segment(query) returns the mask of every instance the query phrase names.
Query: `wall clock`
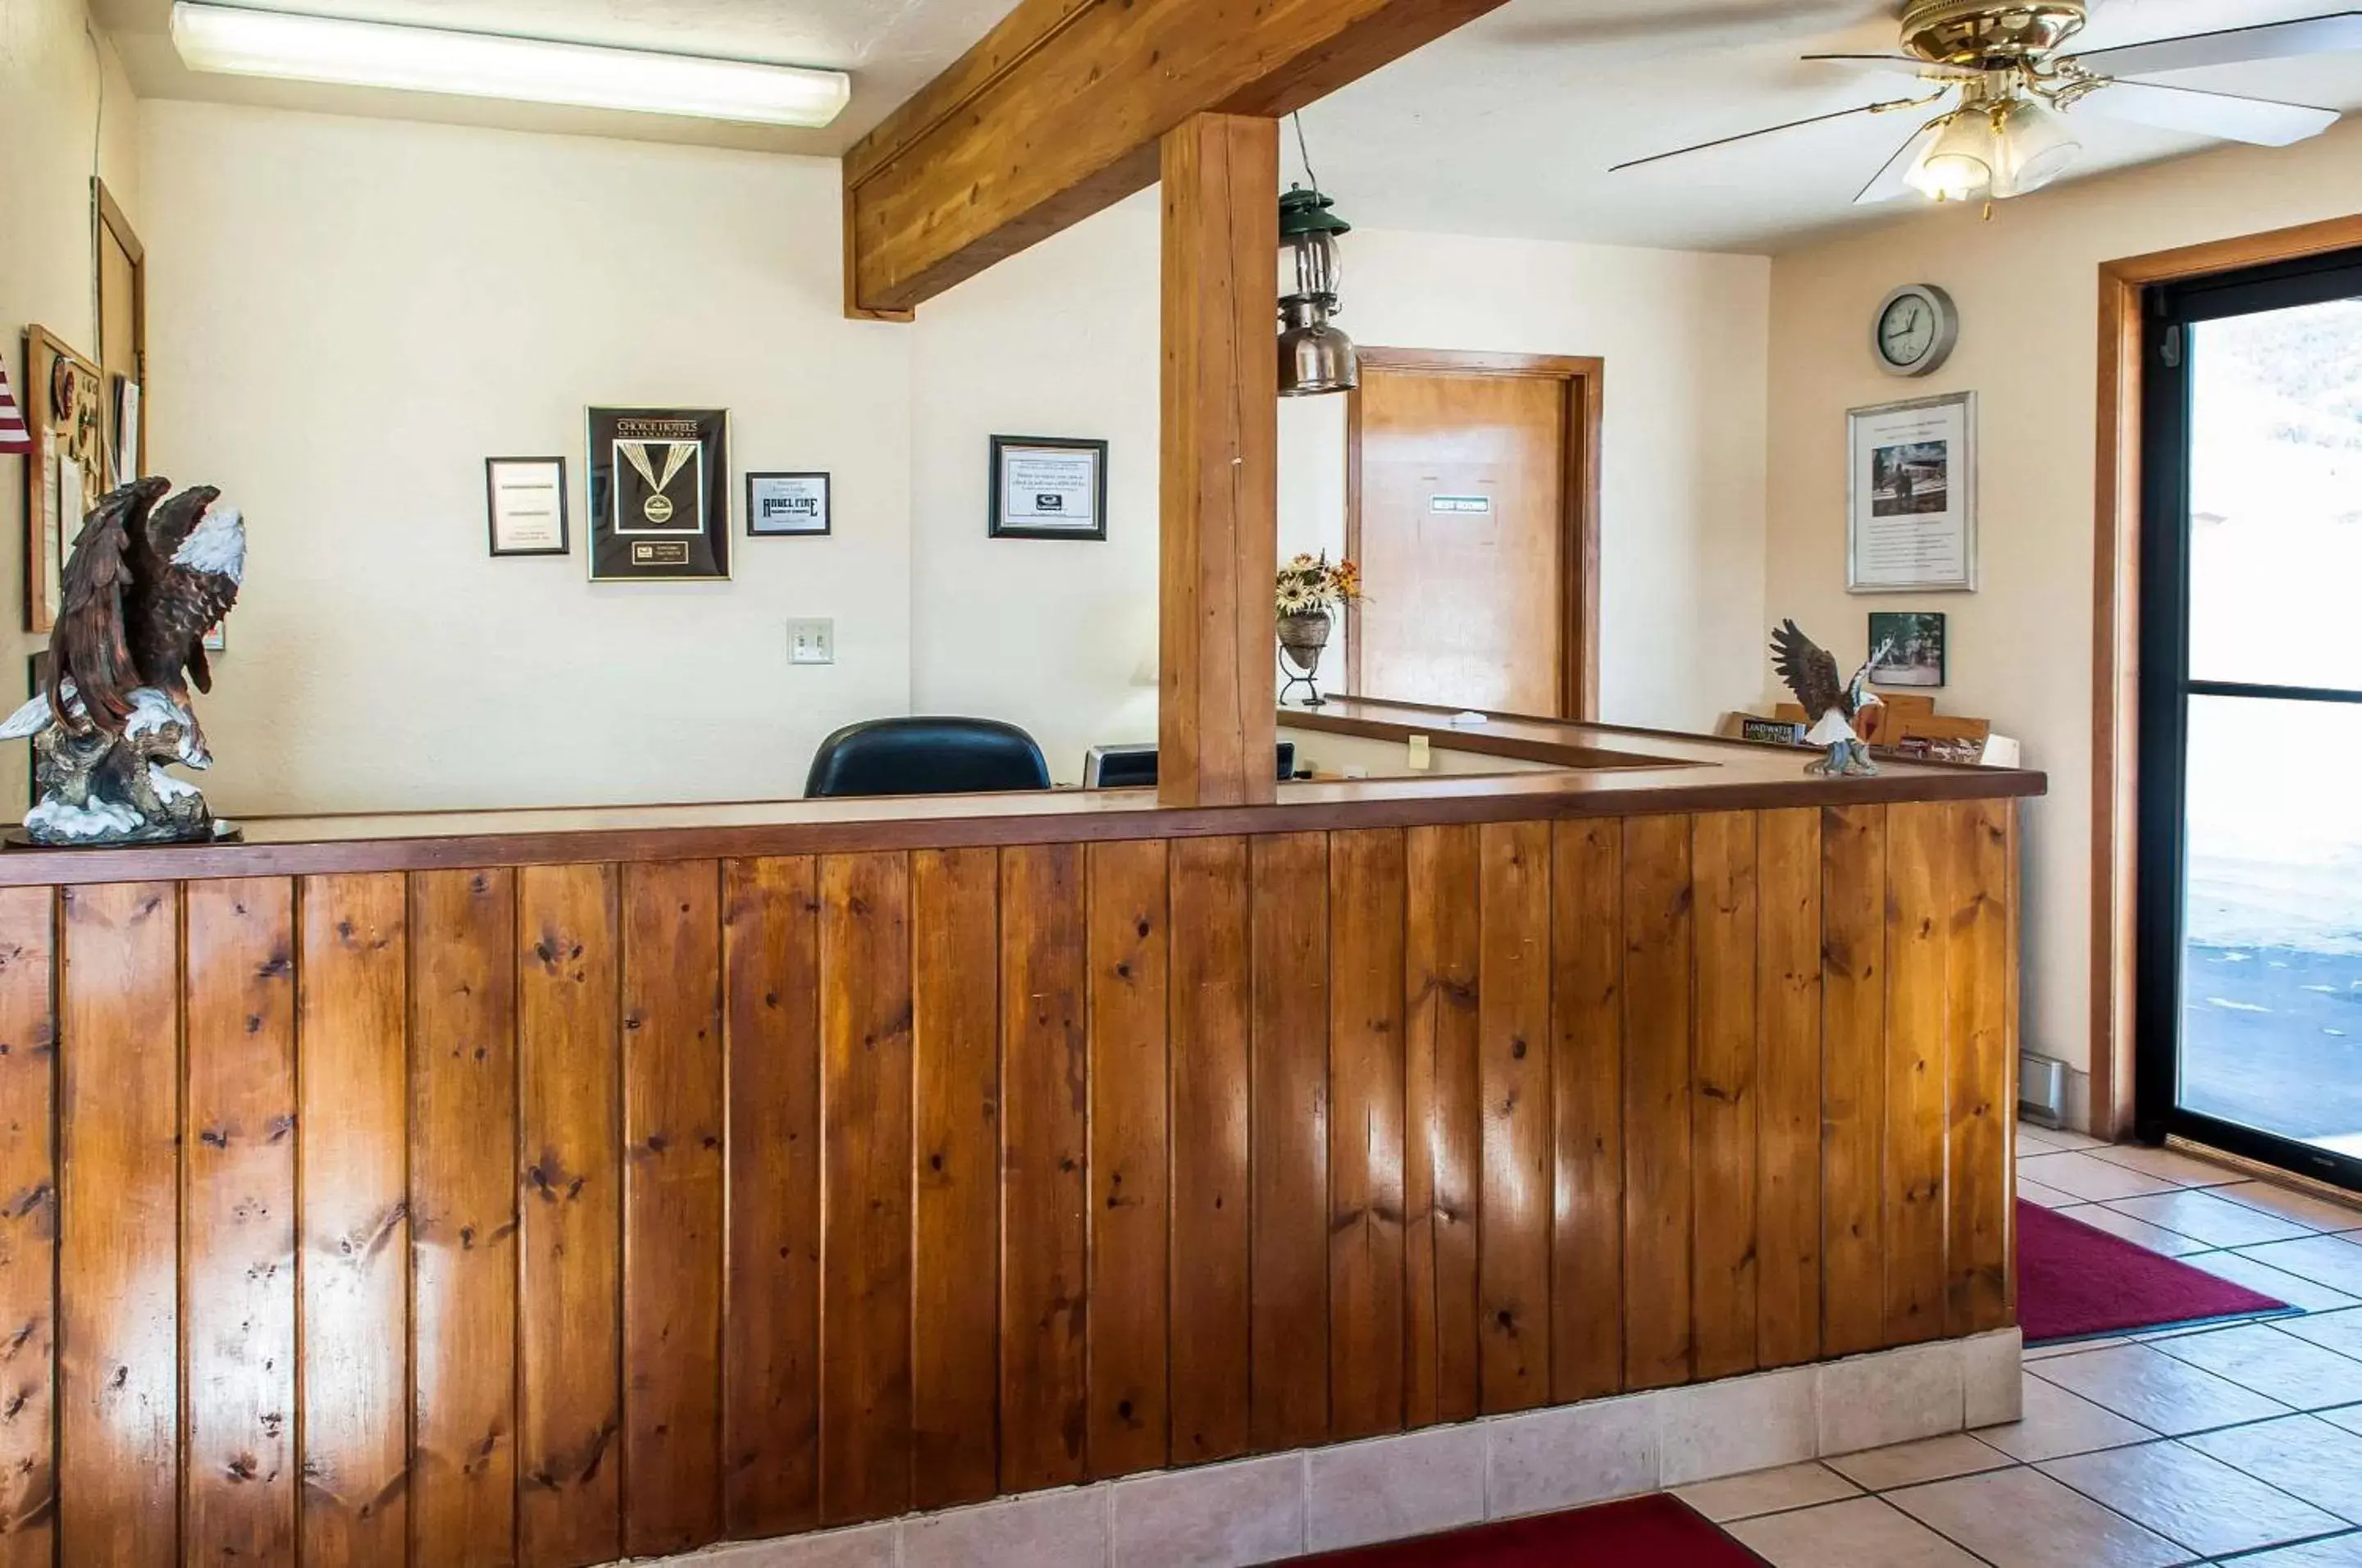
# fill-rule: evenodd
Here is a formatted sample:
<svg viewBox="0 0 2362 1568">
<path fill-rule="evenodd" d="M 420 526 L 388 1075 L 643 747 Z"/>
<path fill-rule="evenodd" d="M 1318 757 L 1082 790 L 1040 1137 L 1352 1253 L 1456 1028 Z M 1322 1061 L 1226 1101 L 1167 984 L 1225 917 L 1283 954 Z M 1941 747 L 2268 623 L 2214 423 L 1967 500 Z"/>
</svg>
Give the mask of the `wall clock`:
<svg viewBox="0 0 2362 1568">
<path fill-rule="evenodd" d="M 1959 311 L 1948 293 L 1934 285 L 1915 284 L 1895 289 L 1882 304 L 1873 323 L 1872 349 L 1879 362 L 1891 375 L 1919 378 L 1931 373 L 1947 362 L 1958 342 L 1959 325 Z"/>
</svg>

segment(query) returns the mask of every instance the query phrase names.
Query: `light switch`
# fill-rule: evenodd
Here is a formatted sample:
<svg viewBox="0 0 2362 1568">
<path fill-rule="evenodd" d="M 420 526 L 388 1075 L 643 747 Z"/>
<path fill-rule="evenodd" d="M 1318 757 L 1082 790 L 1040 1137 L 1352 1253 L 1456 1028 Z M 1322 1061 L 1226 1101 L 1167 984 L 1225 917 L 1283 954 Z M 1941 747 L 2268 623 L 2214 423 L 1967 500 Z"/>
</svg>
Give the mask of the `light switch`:
<svg viewBox="0 0 2362 1568">
<path fill-rule="evenodd" d="M 788 624 L 790 665 L 833 665 L 833 622 L 829 619 L 791 620 Z"/>
</svg>

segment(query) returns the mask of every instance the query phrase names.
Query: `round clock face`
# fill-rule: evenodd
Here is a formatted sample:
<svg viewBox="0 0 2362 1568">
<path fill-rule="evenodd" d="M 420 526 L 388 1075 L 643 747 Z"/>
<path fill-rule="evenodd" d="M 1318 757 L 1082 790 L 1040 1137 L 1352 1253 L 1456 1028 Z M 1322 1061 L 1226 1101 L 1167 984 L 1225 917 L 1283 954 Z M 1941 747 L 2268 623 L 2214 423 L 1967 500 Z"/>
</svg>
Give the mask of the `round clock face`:
<svg viewBox="0 0 2362 1568">
<path fill-rule="evenodd" d="M 1951 300 L 1942 290 L 1926 285 L 1913 285 L 1895 291 L 1882 304 L 1873 326 L 1873 350 L 1881 364 L 1893 374 L 1918 377 L 1932 372 L 1948 358 L 1958 339 L 1959 319 Z"/>
</svg>

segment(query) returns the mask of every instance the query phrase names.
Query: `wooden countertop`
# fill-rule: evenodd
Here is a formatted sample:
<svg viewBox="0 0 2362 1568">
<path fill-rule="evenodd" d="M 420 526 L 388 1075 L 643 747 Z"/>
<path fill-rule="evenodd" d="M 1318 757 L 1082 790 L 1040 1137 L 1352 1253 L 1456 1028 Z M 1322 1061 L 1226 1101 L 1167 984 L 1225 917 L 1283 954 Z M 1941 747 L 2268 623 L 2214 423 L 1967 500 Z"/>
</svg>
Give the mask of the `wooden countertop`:
<svg viewBox="0 0 2362 1568">
<path fill-rule="evenodd" d="M 2029 797 L 2046 792 L 2039 772 L 1884 760 L 1878 778 L 1810 778 L 1803 752 L 1665 732 L 1507 715 L 1469 728 L 1450 725 L 1450 710 L 1336 698 L 1321 710 L 1282 709 L 1283 726 L 1394 738 L 1424 732 L 1437 747 L 1564 764 L 1566 771 L 1284 784 L 1277 805 L 1164 811 L 1149 790 L 340 815 L 240 819 L 244 841 L 213 845 L 79 850 L 10 848 L 0 856 L 0 886 L 392 871 L 496 865 L 791 855 L 1019 843 L 1073 842 L 1919 801 Z"/>
</svg>

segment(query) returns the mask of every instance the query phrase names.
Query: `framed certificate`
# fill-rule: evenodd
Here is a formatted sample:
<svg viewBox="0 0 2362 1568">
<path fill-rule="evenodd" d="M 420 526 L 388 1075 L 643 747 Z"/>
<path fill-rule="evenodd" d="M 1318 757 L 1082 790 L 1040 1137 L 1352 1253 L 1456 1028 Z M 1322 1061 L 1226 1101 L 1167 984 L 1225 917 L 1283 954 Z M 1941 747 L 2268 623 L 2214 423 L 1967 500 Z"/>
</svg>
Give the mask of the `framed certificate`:
<svg viewBox="0 0 2362 1568">
<path fill-rule="evenodd" d="M 1977 587 L 1976 393 L 1963 393 L 1849 412 L 1849 591 L 1857 593 L 1973 591 Z"/>
<path fill-rule="evenodd" d="M 591 581 L 721 580 L 729 579 L 730 492 L 726 410 L 713 409 L 593 407 L 588 410 L 590 574 Z"/>
<path fill-rule="evenodd" d="M 564 458 L 495 458 L 486 459 L 490 552 L 491 556 L 562 556 L 569 553 Z"/>
<path fill-rule="evenodd" d="M 749 473 L 746 477 L 747 498 L 745 525 L 748 536 L 828 536 L 832 531 L 830 502 L 830 476 L 826 473 Z"/>
<path fill-rule="evenodd" d="M 1097 439 L 993 436 L 991 441 L 990 537 L 1106 540 L 1108 441 Z"/>
</svg>

